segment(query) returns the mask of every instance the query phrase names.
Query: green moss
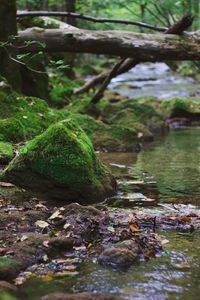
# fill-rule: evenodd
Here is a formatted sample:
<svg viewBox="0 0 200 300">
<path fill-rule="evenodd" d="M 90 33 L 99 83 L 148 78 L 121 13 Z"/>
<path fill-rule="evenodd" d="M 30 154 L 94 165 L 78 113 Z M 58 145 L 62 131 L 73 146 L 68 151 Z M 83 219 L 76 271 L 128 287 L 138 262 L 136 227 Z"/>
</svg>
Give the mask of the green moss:
<svg viewBox="0 0 200 300">
<path fill-rule="evenodd" d="M 199 99 L 185 98 L 177 97 L 175 98 L 167 99 L 162 102 L 162 104 L 161 108 L 164 115 L 166 115 L 172 113 L 173 111 L 182 110 L 193 113 L 200 113 L 200 103 Z"/>
<path fill-rule="evenodd" d="M 14 296 L 8 293 L 2 289 L 0 289 L 0 300 L 16 300 L 18 299 Z"/>
<path fill-rule="evenodd" d="M 110 174 L 106 167 L 97 159 L 91 141 L 80 127 L 78 126 L 76 121 L 69 118 L 52 126 L 51 126 L 42 134 L 29 142 L 20 150 L 19 154 L 9 165 L 4 174 L 6 178 L 13 180 L 19 184 L 23 184 L 29 187 L 33 185 L 33 176 L 37 177 L 38 176 L 52 183 L 52 186 L 59 185 L 67 186 L 68 190 L 75 192 L 79 194 L 81 190 L 88 194 L 93 193 L 96 189 L 100 194 L 104 188 L 104 180 L 108 180 L 108 186 L 111 182 Z M 20 174 L 22 174 L 23 180 L 19 180 Z M 71 196 L 69 192 L 67 196 Z"/>
<path fill-rule="evenodd" d="M 59 27 L 59 23 L 56 22 L 56 20 L 50 18 L 38 17 L 34 17 L 36 18 L 32 18 L 32 22 L 33 26 L 35 26 L 43 28 L 58 29 Z"/>
<path fill-rule="evenodd" d="M 50 80 L 51 80 L 51 89 L 50 96 L 52 104 L 58 106 L 66 104 L 68 104 L 69 100 L 69 97 L 73 94 L 73 90 L 77 88 L 81 85 L 82 85 L 82 81 L 78 80 L 72 80 L 68 78 L 63 76 L 62 79 L 57 77 L 58 76 L 52 76 Z M 83 102 L 81 101 L 80 101 L 78 102 Z"/>
<path fill-rule="evenodd" d="M 11 91 L 9 87 L 5 86 L 5 89 L 1 90 L 0 95 L 0 118 L 1 116 L 0 125 L 0 141 L 18 142 L 28 140 L 41 133 L 53 122 L 60 120 L 61 116 L 51 109 L 49 107 L 46 102 L 38 98 L 34 97 L 19 96 L 18 94 Z"/>
<path fill-rule="evenodd" d="M 15 278 L 19 271 L 21 266 L 21 263 L 14 259 L 9 258 L 5 257 L 0 257 L 0 280 L 9 280 Z"/>
<path fill-rule="evenodd" d="M 91 106 L 91 97 L 89 96 L 85 96 L 85 97 L 74 101 L 70 103 L 67 107 L 67 110 L 68 108 L 71 112 L 80 113 L 87 113 Z"/>
<path fill-rule="evenodd" d="M 95 179 L 92 173 L 86 171 L 88 170 L 93 171 L 93 161 L 91 160 L 93 155 L 92 145 L 90 141 L 81 129 L 76 126 L 71 120 L 66 120 L 51 127 L 42 135 L 29 142 L 21 151 L 21 155 L 25 158 L 26 164 L 31 165 L 32 170 L 46 176 L 50 177 L 59 182 L 81 182 L 84 180 L 91 180 Z M 79 171 L 81 167 L 82 172 Z"/>
<path fill-rule="evenodd" d="M 0 163 L 4 163 L 7 162 L 13 158 L 14 154 L 14 150 L 12 144 L 3 142 L 0 142 Z"/>
<path fill-rule="evenodd" d="M 4 119 L 0 120 L 0 141 L 17 142 L 23 141 L 25 138 L 25 130 L 22 124 L 18 119 L 12 118 L 7 118 L 9 119 Z"/>
<path fill-rule="evenodd" d="M 18 264 L 18 262 L 12 259 L 5 257 L 0 257 L 0 269 L 3 268 L 13 266 L 17 266 Z"/>
</svg>

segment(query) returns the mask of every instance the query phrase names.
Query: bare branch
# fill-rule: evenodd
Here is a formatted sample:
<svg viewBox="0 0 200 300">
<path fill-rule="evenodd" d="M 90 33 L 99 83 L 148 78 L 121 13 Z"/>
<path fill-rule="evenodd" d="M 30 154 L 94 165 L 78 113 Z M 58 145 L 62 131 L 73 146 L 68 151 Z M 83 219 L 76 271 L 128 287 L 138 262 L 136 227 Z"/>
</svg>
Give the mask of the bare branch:
<svg viewBox="0 0 200 300">
<path fill-rule="evenodd" d="M 20 12 L 21 11 L 17 12 L 17 20 L 24 17 L 28 17 L 45 16 L 59 16 L 61 17 L 66 16 L 74 18 L 76 18 L 93 22 L 98 23 L 112 23 L 129 25 L 133 25 L 150 29 L 161 32 L 167 31 L 165 30 L 168 29 L 164 27 L 160 27 L 132 20 L 115 19 L 105 18 L 96 18 L 91 16 L 68 12 L 48 11 L 36 11 Z"/>
<path fill-rule="evenodd" d="M 106 78 L 109 75 L 110 71 L 106 71 L 96 76 L 89 81 L 85 83 L 82 87 L 79 88 L 74 91 L 74 94 L 80 94 L 86 92 L 87 92 L 92 88 L 93 88 L 99 84 L 101 84 Z M 124 73 L 129 71 L 132 68 L 140 62 L 134 59 L 128 59 L 130 58 L 126 59 L 124 63 L 120 66 L 116 75 L 117 76 Z"/>
<path fill-rule="evenodd" d="M 184 16 L 183 15 L 182 19 L 177 22 L 170 27 L 165 33 L 170 34 L 179 34 L 179 35 L 183 33 L 183 31 L 185 31 L 188 27 L 192 25 L 194 18 L 195 17 L 189 14 L 188 14 Z"/>
<path fill-rule="evenodd" d="M 102 97 L 108 85 L 112 79 L 113 78 L 115 77 L 118 72 L 119 69 L 121 65 L 125 62 L 126 58 L 122 58 L 118 63 L 116 63 L 109 73 L 107 77 L 105 79 L 102 85 L 99 90 L 92 99 L 92 101 L 91 102 L 95 104 L 98 103 L 98 102 Z"/>
</svg>

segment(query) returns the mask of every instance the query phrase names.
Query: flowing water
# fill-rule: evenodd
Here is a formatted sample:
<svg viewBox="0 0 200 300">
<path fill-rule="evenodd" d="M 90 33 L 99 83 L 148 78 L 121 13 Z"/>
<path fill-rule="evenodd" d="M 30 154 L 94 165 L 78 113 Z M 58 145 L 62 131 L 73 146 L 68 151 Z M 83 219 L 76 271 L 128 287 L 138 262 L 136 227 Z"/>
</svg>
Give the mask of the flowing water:
<svg viewBox="0 0 200 300">
<path fill-rule="evenodd" d="M 160 98 L 169 98 L 178 96 L 183 97 L 196 97 L 200 96 L 200 85 L 192 77 L 186 76 L 184 77 L 173 73 L 168 66 L 164 63 L 150 63 L 146 64 L 140 64 L 135 67 L 128 72 L 124 74 L 120 75 L 112 80 L 109 86 L 110 89 L 117 91 L 120 95 L 125 96 L 131 97 L 144 96 L 152 96 Z"/>
<path fill-rule="evenodd" d="M 50 292 L 60 291 L 71 292 L 79 292 L 84 291 L 118 293 L 126 299 L 149 300 L 180 299 L 184 300 L 193 299 L 199 299 L 200 289 L 200 234 L 197 230 L 193 234 L 171 231 L 160 231 L 159 233 L 170 242 L 165 247 L 165 251 L 158 257 L 147 262 L 141 262 L 131 267 L 127 272 L 117 271 L 107 267 L 103 267 L 94 262 L 84 263 L 78 265 L 78 274 L 73 276 L 60 279 L 58 278 L 52 281 L 37 279 L 27 281 L 24 285 L 21 290 L 24 299 L 37 300 L 40 296 Z M 139 178 L 143 176 L 153 178 L 157 183 L 158 195 L 159 201 L 163 202 L 168 201 L 188 203 L 200 205 L 200 128 L 188 128 L 179 130 L 172 130 L 167 137 L 153 143 L 138 154 L 132 153 L 109 153 L 100 155 L 106 163 L 111 165 L 113 171 L 118 178 L 126 177 L 128 173 L 133 175 Z"/>
<path fill-rule="evenodd" d="M 162 231 L 158 233 L 170 242 L 165 247 L 165 251 L 158 257 L 147 262 L 141 262 L 133 266 L 125 272 L 115 270 L 111 268 L 101 266 L 94 262 L 77 264 L 78 273 L 68 277 L 51 280 L 45 279 L 29 279 L 20 289 L 21 299 L 32 300 L 38 300 L 42 295 L 53 292 L 80 292 L 84 291 L 116 293 L 127 299 L 147 300 L 173 300 L 177 299 L 186 300 L 190 299 L 195 300 L 200 299 L 200 232 L 196 231 L 192 233 L 182 233 L 175 231 Z M 109 153 L 101 154 L 101 158 L 111 167 L 114 174 L 120 179 L 126 180 L 129 176 L 144 180 L 146 184 L 143 193 L 147 196 L 156 194 L 159 203 L 174 202 L 200 206 L 200 128 L 172 129 L 168 136 L 156 141 L 142 150 L 139 154 L 133 153 Z M 173 74 L 165 63 L 141 64 L 130 71 L 113 79 L 109 87 L 123 95 L 131 97 L 136 96 L 156 96 L 162 98 L 177 96 L 200 96 L 200 86 L 191 77 L 183 77 Z"/>
</svg>

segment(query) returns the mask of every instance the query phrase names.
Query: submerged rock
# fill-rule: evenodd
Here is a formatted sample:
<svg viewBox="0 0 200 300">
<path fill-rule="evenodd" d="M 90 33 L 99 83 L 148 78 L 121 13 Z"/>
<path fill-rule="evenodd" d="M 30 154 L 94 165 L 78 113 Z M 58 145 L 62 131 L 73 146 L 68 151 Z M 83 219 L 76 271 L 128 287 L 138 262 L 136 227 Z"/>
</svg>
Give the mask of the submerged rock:
<svg viewBox="0 0 200 300">
<path fill-rule="evenodd" d="M 52 294 L 47 295 L 43 297 L 42 296 L 42 300 L 122 300 L 122 298 L 121 297 L 110 294 L 91 293 L 84 293 L 72 294 L 58 293 L 54 293 Z"/>
<path fill-rule="evenodd" d="M 95 153 L 91 141 L 80 127 L 79 127 L 75 121 L 70 118 L 51 126 L 42 134 L 29 142 L 19 151 L 19 155 L 14 158 L 5 170 L 3 174 L 3 178 L 20 186 L 31 189 L 36 193 L 48 198 L 63 200 L 67 202 L 77 201 L 83 203 L 92 202 L 104 199 L 105 197 L 114 193 L 116 183 L 108 169 L 100 162 Z"/>
<path fill-rule="evenodd" d="M 139 250 L 137 243 L 133 240 L 127 240 L 122 242 L 117 244 L 117 245 L 110 248 L 105 249 L 100 255 L 98 260 L 100 264 L 105 265 L 110 265 L 116 267 L 122 268 L 126 268 L 130 266 L 138 260 Z"/>
</svg>

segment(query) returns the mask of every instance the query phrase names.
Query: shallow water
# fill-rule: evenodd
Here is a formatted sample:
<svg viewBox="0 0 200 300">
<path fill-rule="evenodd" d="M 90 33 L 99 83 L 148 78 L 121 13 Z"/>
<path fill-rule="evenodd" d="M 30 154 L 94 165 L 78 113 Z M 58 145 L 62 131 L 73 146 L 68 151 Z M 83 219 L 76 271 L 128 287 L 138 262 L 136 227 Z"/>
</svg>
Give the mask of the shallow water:
<svg viewBox="0 0 200 300">
<path fill-rule="evenodd" d="M 112 80 L 109 86 L 110 89 L 117 91 L 120 95 L 125 96 L 131 97 L 144 96 L 154 96 L 160 98 L 169 98 L 178 96 L 183 97 L 196 97 L 200 96 L 200 85 L 192 77 L 186 76 L 184 77 L 173 73 L 168 66 L 164 63 L 148 63 L 144 64 L 140 64 L 135 67 L 128 72 L 124 74 L 120 75 Z"/>
<path fill-rule="evenodd" d="M 127 272 L 117 271 L 111 268 L 103 267 L 94 262 L 77 264 L 77 268 L 78 274 L 60 279 L 48 280 L 49 278 L 28 280 L 20 289 L 21 299 L 34 300 L 38 300 L 43 295 L 52 292 L 79 292 L 84 291 L 116 293 L 122 295 L 125 299 L 154 300 L 195 299 L 200 299 L 200 231 L 194 231 L 193 233 L 183 232 L 160 231 L 159 234 L 169 241 L 165 247 L 165 251 L 158 257 L 147 262 L 142 262 L 131 267 Z M 188 128 L 179 130 L 172 130 L 167 137 L 153 143 L 138 154 L 132 153 L 113 153 L 101 154 L 101 156 L 107 164 L 111 164 L 113 172 L 119 177 L 126 177 L 132 175 L 138 178 L 142 177 L 154 179 L 157 183 L 158 193 L 160 201 L 168 201 L 197 204 L 199 207 L 200 191 L 200 128 Z"/>
</svg>

